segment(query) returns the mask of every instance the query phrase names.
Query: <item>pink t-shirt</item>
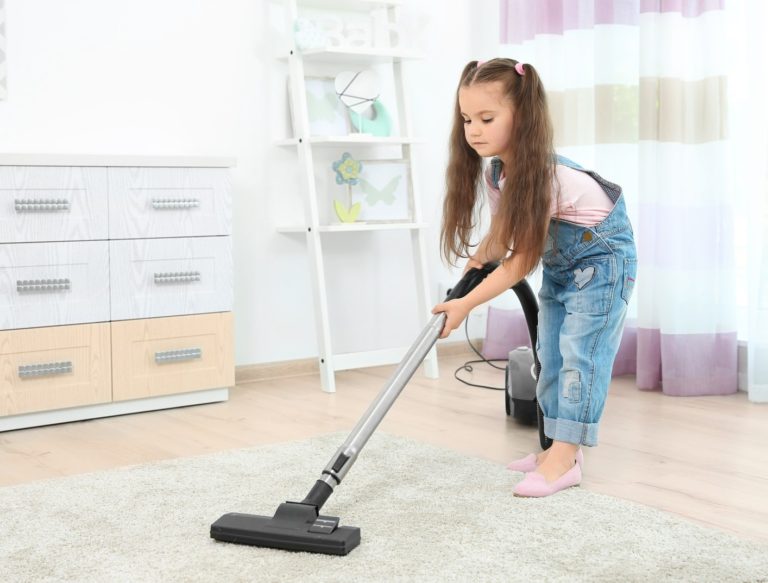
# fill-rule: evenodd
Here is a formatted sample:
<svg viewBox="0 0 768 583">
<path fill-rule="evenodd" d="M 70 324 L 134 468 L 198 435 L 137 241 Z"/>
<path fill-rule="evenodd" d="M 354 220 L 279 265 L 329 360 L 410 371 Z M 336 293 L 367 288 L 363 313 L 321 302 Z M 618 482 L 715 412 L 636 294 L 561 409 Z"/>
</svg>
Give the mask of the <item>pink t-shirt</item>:
<svg viewBox="0 0 768 583">
<path fill-rule="evenodd" d="M 555 168 L 555 179 L 553 183 L 553 191 L 551 207 L 551 217 L 584 226 L 594 226 L 603 221 L 614 207 L 613 202 L 598 183 L 587 173 L 563 165 L 557 164 Z M 499 181 L 499 189 L 494 187 L 491 176 L 491 166 L 485 171 L 485 181 L 488 188 L 488 196 L 491 213 L 495 214 L 497 210 L 501 191 L 504 187 L 505 177 L 503 173 Z M 559 206 L 556 195 L 559 182 L 560 191 Z"/>
</svg>

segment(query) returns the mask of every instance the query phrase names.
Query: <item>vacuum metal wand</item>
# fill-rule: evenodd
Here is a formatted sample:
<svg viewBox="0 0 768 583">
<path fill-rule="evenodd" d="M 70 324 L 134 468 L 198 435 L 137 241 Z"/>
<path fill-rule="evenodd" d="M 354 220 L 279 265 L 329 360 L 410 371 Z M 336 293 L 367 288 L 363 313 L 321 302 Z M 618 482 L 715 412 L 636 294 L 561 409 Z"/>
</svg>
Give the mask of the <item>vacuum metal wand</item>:
<svg viewBox="0 0 768 583">
<path fill-rule="evenodd" d="M 377 397 L 323 470 L 322 475 L 301 503 L 316 505 L 318 512 L 336 487 L 342 480 L 357 459 L 358 455 L 439 337 L 445 324 L 446 316 L 443 312 L 433 316 L 406 354 L 397 368 Z M 453 289 L 449 290 L 445 301 L 462 297 L 468 293 L 499 265 L 495 263 L 488 263 L 481 269 L 471 269 Z"/>
<path fill-rule="evenodd" d="M 398 367 L 378 396 L 331 459 L 323 471 L 322 481 L 332 488 L 340 483 L 356 460 L 358 455 L 385 416 L 439 337 L 447 316 L 442 313 L 434 316 L 408 351 Z M 316 504 L 319 508 L 323 505 L 318 501 L 310 501 L 305 498 L 304 503 Z"/>
</svg>

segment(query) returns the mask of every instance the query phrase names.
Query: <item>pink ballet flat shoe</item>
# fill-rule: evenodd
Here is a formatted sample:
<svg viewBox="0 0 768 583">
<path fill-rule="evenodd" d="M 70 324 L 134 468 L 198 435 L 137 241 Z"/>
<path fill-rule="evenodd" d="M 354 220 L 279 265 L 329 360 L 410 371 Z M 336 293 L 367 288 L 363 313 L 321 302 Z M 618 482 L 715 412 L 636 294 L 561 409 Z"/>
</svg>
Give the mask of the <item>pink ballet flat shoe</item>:
<svg viewBox="0 0 768 583">
<path fill-rule="evenodd" d="M 530 472 L 535 470 L 537 466 L 537 456 L 535 453 L 531 453 L 523 458 L 515 460 L 509 463 L 506 468 L 512 471 L 523 472 Z"/>
<path fill-rule="evenodd" d="M 545 497 L 580 484 L 582 477 L 581 466 L 576 462 L 574 466 L 558 479 L 553 482 L 547 482 L 544 476 L 536 472 L 532 472 L 526 473 L 524 479 L 516 485 L 513 491 L 514 495 L 520 497 Z"/>
<path fill-rule="evenodd" d="M 512 471 L 523 472 L 525 473 L 534 471 L 538 467 L 537 460 L 537 455 L 532 453 L 525 457 L 511 462 L 505 467 Z M 578 464 L 583 467 L 584 457 L 581 448 L 577 450 L 575 459 Z"/>
</svg>

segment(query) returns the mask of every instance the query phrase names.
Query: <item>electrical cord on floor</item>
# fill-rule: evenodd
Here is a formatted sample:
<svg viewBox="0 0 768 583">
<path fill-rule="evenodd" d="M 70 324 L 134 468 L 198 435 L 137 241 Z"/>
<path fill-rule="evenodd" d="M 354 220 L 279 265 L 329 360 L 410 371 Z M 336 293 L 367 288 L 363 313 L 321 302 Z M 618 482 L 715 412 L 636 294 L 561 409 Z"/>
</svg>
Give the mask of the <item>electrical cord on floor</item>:
<svg viewBox="0 0 768 583">
<path fill-rule="evenodd" d="M 477 349 L 472 343 L 469 337 L 468 330 L 468 322 L 469 318 L 465 318 L 465 333 L 468 344 L 475 354 L 476 354 L 481 358 L 478 360 L 471 360 L 466 362 L 454 371 L 454 377 L 461 382 L 467 385 L 479 388 L 504 391 L 507 387 L 497 387 L 473 383 L 463 379 L 458 376 L 459 371 L 473 372 L 473 367 L 470 365 L 483 362 L 498 370 L 506 370 L 506 367 L 496 366 L 493 362 L 507 362 L 507 359 L 486 359 Z"/>
</svg>

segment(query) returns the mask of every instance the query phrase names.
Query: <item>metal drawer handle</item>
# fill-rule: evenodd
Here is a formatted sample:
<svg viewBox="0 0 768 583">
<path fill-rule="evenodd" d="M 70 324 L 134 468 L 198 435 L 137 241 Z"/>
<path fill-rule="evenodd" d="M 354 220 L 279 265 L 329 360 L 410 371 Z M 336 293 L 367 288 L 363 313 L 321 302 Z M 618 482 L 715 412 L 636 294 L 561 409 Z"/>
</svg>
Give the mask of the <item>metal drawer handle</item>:
<svg viewBox="0 0 768 583">
<path fill-rule="evenodd" d="M 158 364 L 162 364 L 172 362 L 178 362 L 198 359 L 202 357 L 202 348 L 190 348 L 188 349 L 172 350 L 168 351 L 158 352 L 155 353 L 155 362 Z"/>
<path fill-rule="evenodd" d="M 31 212 L 46 212 L 69 211 L 71 204 L 69 200 L 63 199 L 15 199 L 14 204 L 16 213 Z"/>
<path fill-rule="evenodd" d="M 25 378 L 45 376 L 64 374 L 73 372 L 73 363 L 70 361 L 65 361 L 63 362 L 54 362 L 41 364 L 21 365 L 18 368 L 18 374 L 20 378 Z"/>
<path fill-rule="evenodd" d="M 157 198 L 152 199 L 152 205 L 155 210 L 166 210 L 181 209 L 199 207 L 200 203 L 199 199 L 193 199 L 195 198 L 187 199 Z"/>
<path fill-rule="evenodd" d="M 61 279 L 49 279 L 27 280 L 17 280 L 16 285 L 18 293 L 30 292 L 35 293 L 55 291 L 70 290 L 70 278 L 63 278 Z"/>
<path fill-rule="evenodd" d="M 186 283 L 200 281 L 201 279 L 201 275 L 199 271 L 189 271 L 185 272 L 176 272 L 154 273 L 154 283 L 159 285 L 162 284 Z"/>
</svg>

